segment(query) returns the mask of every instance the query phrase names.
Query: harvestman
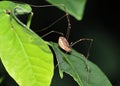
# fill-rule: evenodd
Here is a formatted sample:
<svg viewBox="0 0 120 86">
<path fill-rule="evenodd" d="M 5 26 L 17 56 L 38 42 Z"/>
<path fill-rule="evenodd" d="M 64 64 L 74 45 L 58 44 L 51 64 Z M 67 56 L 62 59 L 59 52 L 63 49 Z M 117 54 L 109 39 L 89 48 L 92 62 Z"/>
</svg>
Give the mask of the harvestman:
<svg viewBox="0 0 120 86">
<path fill-rule="evenodd" d="M 81 41 L 82 41 L 86 40 L 91 41 L 89 46 L 88 51 L 86 58 L 90 57 L 89 56 L 89 53 L 90 49 L 93 39 L 84 38 L 80 39 L 73 43 L 71 43 L 69 44 L 68 40 L 70 32 L 71 26 L 70 19 L 69 18 L 69 14 L 68 14 L 64 5 L 65 4 L 61 4 L 49 5 L 45 5 L 39 6 L 30 4 L 30 6 L 35 7 L 49 7 L 62 6 L 63 7 L 65 11 L 65 15 L 61 17 L 52 23 L 48 26 L 44 28 L 41 30 L 38 31 L 42 31 L 46 30 L 51 27 L 55 24 L 61 20 L 65 17 L 67 18 L 68 25 L 67 30 L 66 36 L 64 38 L 63 33 L 57 31 L 53 31 L 53 30 L 49 32 L 42 36 L 40 37 L 44 37 L 52 33 L 57 33 L 63 35 L 61 36 L 60 36 L 58 40 L 58 44 L 60 47 L 61 48 L 65 51 L 67 52 L 71 52 L 71 47 L 75 45 L 77 43 Z M 30 15 L 29 14 L 29 19 L 27 23 L 27 26 L 30 27 L 31 20 L 33 15 L 32 11 Z M 37 30 L 36 32 L 38 32 Z"/>
<path fill-rule="evenodd" d="M 87 70 L 89 71 L 89 67 L 87 65 L 87 58 L 89 57 L 89 53 L 91 45 L 92 45 L 93 39 L 84 38 L 80 39 L 73 43 L 71 43 L 69 44 L 68 40 L 70 32 L 71 27 L 70 18 L 69 20 L 69 15 L 66 10 L 65 6 L 62 4 L 58 4 L 54 5 L 46 5 L 40 6 L 32 5 L 30 6 L 37 7 L 48 7 L 59 6 L 57 5 L 61 6 L 60 5 L 64 7 L 65 13 L 65 15 L 61 17 L 52 23 L 48 26 L 44 28 L 41 30 L 38 31 L 42 31 L 46 30 L 51 27 L 55 24 L 61 20 L 65 17 L 67 18 L 68 25 L 67 28 L 67 32 L 65 37 L 64 38 L 63 33 L 57 31 L 53 31 L 53 30 L 49 32 L 42 36 L 40 37 L 44 37 L 52 33 L 57 33 L 63 35 L 59 37 L 58 42 L 59 47 L 65 51 L 66 51 L 66 53 L 72 52 L 71 51 L 71 47 L 73 47 L 76 43 L 87 40 L 88 41 L 90 41 L 90 44 L 88 48 L 86 59 L 85 63 L 86 63 Z"/>
<path fill-rule="evenodd" d="M 44 37 L 52 33 L 57 33 L 63 35 L 59 37 L 58 42 L 59 47 L 65 51 L 66 53 L 70 53 L 71 51 L 71 47 L 73 47 L 76 43 L 87 40 L 88 41 L 90 41 L 90 44 L 87 51 L 87 55 L 85 59 L 85 62 L 86 68 L 88 72 L 87 79 L 86 77 L 86 81 L 88 84 L 88 79 L 90 71 L 90 68 L 89 68 L 87 60 L 89 56 L 89 52 L 93 41 L 93 39 L 85 38 L 80 39 L 74 42 L 69 44 L 68 40 L 70 32 L 71 27 L 70 18 L 69 20 L 69 15 L 66 10 L 64 5 L 62 4 L 58 4 L 54 5 L 49 5 L 39 6 L 31 5 L 34 7 L 50 7 L 59 5 L 63 6 L 65 11 L 65 15 L 61 17 L 52 23 L 48 26 L 44 28 L 41 30 L 38 31 L 42 31 L 46 30 L 51 27 L 55 24 L 61 20 L 65 17 L 67 18 L 68 25 L 67 28 L 66 36 L 64 38 L 63 33 L 57 31 L 53 31 L 53 30 L 49 32 L 42 36 L 40 37 Z"/>
<path fill-rule="evenodd" d="M 89 56 L 89 52 L 93 39 L 84 38 L 80 39 L 73 43 L 71 43 L 69 44 L 68 40 L 70 32 L 71 27 L 70 18 L 69 20 L 69 15 L 66 10 L 65 6 L 62 4 L 58 4 L 54 5 L 46 5 L 40 6 L 32 5 L 30 6 L 37 7 L 51 7 L 60 5 L 64 7 L 65 13 L 65 15 L 61 17 L 48 26 L 44 28 L 41 30 L 38 31 L 43 31 L 51 27 L 55 24 L 61 20 L 65 17 L 67 18 L 68 25 L 67 30 L 66 36 L 64 38 L 63 33 L 57 31 L 53 31 L 53 30 L 49 32 L 42 36 L 43 37 L 44 37 L 52 33 L 57 33 L 63 35 L 61 36 L 60 36 L 58 40 L 58 44 L 60 47 L 61 48 L 65 51 L 67 52 L 71 52 L 71 47 L 75 45 L 77 43 L 81 41 L 87 40 L 92 42 L 90 43 L 89 47 L 88 52 L 86 57 L 88 58 Z M 37 30 L 36 32 L 38 32 Z"/>
<path fill-rule="evenodd" d="M 71 27 L 70 18 L 69 20 L 69 15 L 66 10 L 64 5 L 62 4 L 58 4 L 54 5 L 49 5 L 39 6 L 31 5 L 34 7 L 51 7 L 59 5 L 63 6 L 65 11 L 65 15 L 61 17 L 55 21 L 47 27 L 46 27 L 41 30 L 38 31 L 43 31 L 51 27 L 55 24 L 61 20 L 65 17 L 67 18 L 68 25 L 67 28 L 67 32 L 65 37 L 64 38 L 63 33 L 56 31 L 51 31 L 40 37 L 44 37 L 52 33 L 57 33 L 63 35 L 59 37 L 58 42 L 59 47 L 65 51 L 66 51 L 66 53 L 72 52 L 71 51 L 71 47 L 73 47 L 76 43 L 87 40 L 88 41 L 90 41 L 90 44 L 88 48 L 86 59 L 85 61 L 86 65 L 87 71 L 90 71 L 88 65 L 87 64 L 87 60 L 89 56 L 90 47 L 91 47 L 93 40 L 93 39 L 84 38 L 80 39 L 73 43 L 71 43 L 69 44 L 68 40 L 70 32 Z"/>
</svg>

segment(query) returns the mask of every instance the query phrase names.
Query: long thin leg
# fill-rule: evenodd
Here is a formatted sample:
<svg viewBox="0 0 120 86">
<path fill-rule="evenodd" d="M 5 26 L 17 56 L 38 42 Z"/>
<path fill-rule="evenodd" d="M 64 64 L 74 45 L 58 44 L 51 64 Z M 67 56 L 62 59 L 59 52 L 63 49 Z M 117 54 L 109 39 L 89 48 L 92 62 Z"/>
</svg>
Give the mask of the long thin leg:
<svg viewBox="0 0 120 86">
<path fill-rule="evenodd" d="M 67 31 L 66 36 L 65 36 L 68 41 L 69 37 L 71 26 L 69 15 L 66 9 L 64 4 L 56 4 L 54 5 L 44 5 L 40 6 L 34 5 L 30 5 L 33 7 L 51 7 L 58 6 L 62 6 L 65 12 L 65 15 L 61 17 L 52 23 L 48 26 L 40 30 L 39 30 L 35 32 L 47 30 L 49 28 L 53 26 L 53 25 L 57 23 L 65 17 L 67 18 L 68 25 L 67 26 Z"/>
<path fill-rule="evenodd" d="M 87 86 L 89 85 L 89 78 L 90 70 L 87 59 L 88 59 L 90 50 L 93 40 L 94 39 L 90 39 L 86 38 L 88 39 L 84 38 L 82 39 L 81 39 L 71 44 L 70 47 L 74 46 L 76 43 L 83 41 L 90 41 L 90 44 L 87 51 L 87 55 L 85 59 L 85 63 L 87 70 L 88 74 L 86 80 Z"/>
<path fill-rule="evenodd" d="M 42 7 L 40 8 L 44 8 L 47 7 L 45 8 L 50 7 L 63 6 L 64 8 L 64 4 L 60 4 L 50 5 L 38 5 L 28 4 L 33 7 L 39 8 Z"/>
<path fill-rule="evenodd" d="M 66 14 L 67 21 L 68 23 L 66 35 L 66 38 L 68 41 L 70 32 L 71 28 L 71 24 L 70 21 L 69 14 Z"/>
<path fill-rule="evenodd" d="M 33 16 L 33 12 L 31 12 L 28 17 L 27 26 L 28 27 L 30 27 L 32 18 Z"/>
<path fill-rule="evenodd" d="M 65 17 L 67 15 L 65 15 L 61 17 L 52 23 L 48 26 L 40 30 L 35 31 L 37 32 L 40 32 L 48 29 L 57 23 Z"/>
<path fill-rule="evenodd" d="M 80 39 L 77 41 L 71 44 L 70 47 L 74 46 L 75 44 L 80 42 L 83 41 L 90 41 L 90 44 L 88 48 L 87 53 L 85 60 L 87 71 L 90 72 L 90 68 L 89 68 L 87 60 L 89 56 L 90 49 L 93 41 L 93 39 L 83 38 L 81 39 Z"/>
<path fill-rule="evenodd" d="M 90 41 L 90 45 L 89 45 L 86 58 L 90 57 L 89 56 L 89 52 L 93 41 L 93 39 L 83 38 L 81 39 L 80 39 L 77 41 L 71 44 L 70 47 L 74 46 L 75 44 L 80 42 L 83 41 Z"/>
<path fill-rule="evenodd" d="M 52 31 L 54 30 L 51 31 L 47 33 L 40 37 L 42 37 L 42 38 L 52 33 L 56 33 L 62 35 L 63 35 L 63 33 L 56 31 Z"/>
</svg>

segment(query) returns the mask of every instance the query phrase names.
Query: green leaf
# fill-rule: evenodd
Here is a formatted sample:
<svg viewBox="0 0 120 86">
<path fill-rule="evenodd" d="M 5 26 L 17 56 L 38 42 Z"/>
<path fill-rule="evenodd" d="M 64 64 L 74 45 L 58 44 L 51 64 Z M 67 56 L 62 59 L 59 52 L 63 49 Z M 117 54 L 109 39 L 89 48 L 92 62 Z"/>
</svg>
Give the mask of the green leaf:
<svg viewBox="0 0 120 86">
<path fill-rule="evenodd" d="M 21 86 L 50 86 L 51 80 L 53 76 L 54 65 L 53 64 L 53 56 L 51 51 L 45 41 L 43 40 L 36 34 L 25 25 L 20 22 L 16 17 L 15 19 L 15 15 L 12 15 L 12 10 L 18 12 L 17 15 L 22 14 L 29 13 L 31 12 L 31 8 L 26 4 L 22 4 L 14 3 L 7 1 L 1 1 L 0 4 L 0 55 L 2 62 L 5 67 L 7 71 L 14 80 Z M 18 10 L 20 9 L 17 7 L 21 7 L 22 9 Z"/>
<path fill-rule="evenodd" d="M 1 84 L 4 78 L 0 76 L 0 84 Z"/>
<path fill-rule="evenodd" d="M 47 0 L 48 2 L 56 6 L 62 10 L 65 11 L 64 7 L 61 5 L 59 4 L 63 4 L 65 7 L 67 12 L 78 20 L 81 20 L 83 16 L 84 11 L 86 2 L 86 0 Z"/>
<path fill-rule="evenodd" d="M 58 63 L 59 70 L 61 75 L 64 73 L 62 72 L 64 72 L 72 76 L 74 79 L 79 85 L 80 86 L 112 86 L 111 84 L 105 75 L 95 64 L 90 61 L 89 61 L 84 57 L 85 56 L 81 54 L 72 49 L 72 52 L 70 53 L 64 53 L 59 49 L 58 44 L 54 43 L 50 43 L 52 44 L 52 47 L 55 52 Z"/>
</svg>

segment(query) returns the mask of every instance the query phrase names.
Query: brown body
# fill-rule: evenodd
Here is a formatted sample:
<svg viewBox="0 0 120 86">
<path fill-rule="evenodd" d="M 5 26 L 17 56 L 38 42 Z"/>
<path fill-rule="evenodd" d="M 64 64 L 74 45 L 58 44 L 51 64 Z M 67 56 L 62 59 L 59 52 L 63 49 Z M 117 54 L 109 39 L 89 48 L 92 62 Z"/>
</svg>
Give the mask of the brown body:
<svg viewBox="0 0 120 86">
<path fill-rule="evenodd" d="M 62 36 L 60 37 L 59 38 L 58 43 L 59 45 L 64 51 L 68 52 L 72 51 L 71 50 L 70 46 L 66 38 Z"/>
</svg>

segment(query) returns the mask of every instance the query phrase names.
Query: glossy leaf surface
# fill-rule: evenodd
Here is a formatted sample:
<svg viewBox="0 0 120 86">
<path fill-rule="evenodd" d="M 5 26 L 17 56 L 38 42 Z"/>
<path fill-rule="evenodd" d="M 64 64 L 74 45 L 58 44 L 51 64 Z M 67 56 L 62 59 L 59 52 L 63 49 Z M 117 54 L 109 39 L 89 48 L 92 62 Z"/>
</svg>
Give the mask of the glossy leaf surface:
<svg viewBox="0 0 120 86">
<path fill-rule="evenodd" d="M 50 86 L 51 80 L 53 76 L 54 65 L 53 64 L 53 56 L 51 51 L 45 41 L 41 39 L 38 35 L 31 30 L 25 25 L 21 23 L 18 19 L 16 19 L 12 13 L 14 11 L 12 11 L 13 9 L 16 13 L 16 15 L 19 15 L 19 13 L 23 14 L 32 12 L 30 6 L 26 4 L 22 4 L 14 3 L 7 1 L 1 1 L 0 4 L 0 55 L 2 62 L 5 67 L 7 71 L 14 80 L 21 86 Z"/>
<path fill-rule="evenodd" d="M 64 11 L 65 11 L 66 8 L 66 10 L 70 15 L 74 16 L 77 20 L 81 20 L 83 16 L 84 11 L 86 2 L 86 0 L 47 0 L 48 2 L 56 6 Z M 62 5 L 61 6 L 61 4 L 62 4 Z M 64 5 L 64 6 L 63 7 L 63 5 Z"/>
<path fill-rule="evenodd" d="M 79 53 L 74 50 L 73 49 L 71 53 L 63 53 L 58 46 L 58 44 L 52 43 L 51 42 L 54 52 L 55 50 L 55 54 L 58 62 L 58 65 L 61 77 L 63 76 L 63 72 L 64 72 L 72 76 L 74 79 L 79 85 L 80 86 L 112 86 L 108 79 L 102 71 L 93 63 L 85 58 L 84 55 L 83 55 Z"/>
</svg>

